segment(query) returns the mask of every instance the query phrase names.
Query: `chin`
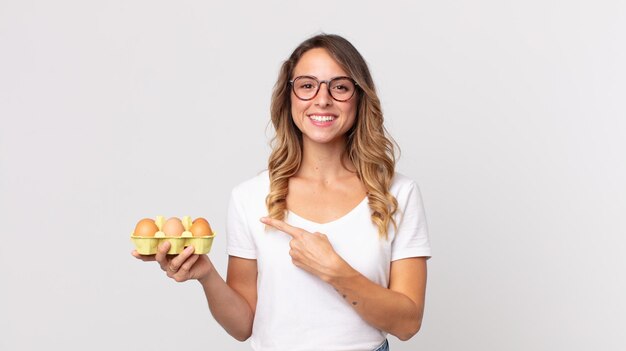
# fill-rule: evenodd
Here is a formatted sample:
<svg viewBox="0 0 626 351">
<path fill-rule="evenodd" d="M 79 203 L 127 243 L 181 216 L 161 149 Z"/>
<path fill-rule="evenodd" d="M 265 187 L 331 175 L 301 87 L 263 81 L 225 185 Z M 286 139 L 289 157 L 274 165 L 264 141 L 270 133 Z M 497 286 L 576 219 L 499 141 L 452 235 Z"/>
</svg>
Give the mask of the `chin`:
<svg viewBox="0 0 626 351">
<path fill-rule="evenodd" d="M 311 142 L 321 144 L 329 144 L 337 141 L 343 138 L 335 135 L 309 135 L 311 134 L 305 136 Z"/>
</svg>

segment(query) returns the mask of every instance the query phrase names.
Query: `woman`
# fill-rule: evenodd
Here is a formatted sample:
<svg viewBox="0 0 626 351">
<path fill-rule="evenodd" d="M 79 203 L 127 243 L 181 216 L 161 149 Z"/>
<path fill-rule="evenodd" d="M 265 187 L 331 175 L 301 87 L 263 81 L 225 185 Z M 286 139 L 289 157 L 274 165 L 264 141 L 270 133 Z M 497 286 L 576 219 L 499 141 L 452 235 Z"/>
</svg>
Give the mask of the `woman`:
<svg viewBox="0 0 626 351">
<path fill-rule="evenodd" d="M 272 97 L 271 116 L 276 133 L 267 171 L 233 189 L 229 208 L 227 226 L 229 262 L 226 283 L 220 276 L 206 255 L 194 255 L 192 246 L 176 257 L 166 256 L 170 244 L 164 243 L 154 257 L 132 254 L 144 260 L 156 260 L 169 277 L 179 281 L 198 279 L 202 285 L 212 314 L 231 336 L 242 342 L 252 336 L 252 347 L 256 350 L 389 350 L 385 334 L 390 333 L 403 340 L 411 338 L 420 328 L 423 313 L 426 281 L 426 261 L 430 254 L 425 217 L 418 188 L 414 182 L 395 172 L 394 144 L 386 136 L 381 109 L 367 65 L 356 49 L 344 38 L 334 35 L 318 35 L 303 42 L 283 65 Z"/>
</svg>

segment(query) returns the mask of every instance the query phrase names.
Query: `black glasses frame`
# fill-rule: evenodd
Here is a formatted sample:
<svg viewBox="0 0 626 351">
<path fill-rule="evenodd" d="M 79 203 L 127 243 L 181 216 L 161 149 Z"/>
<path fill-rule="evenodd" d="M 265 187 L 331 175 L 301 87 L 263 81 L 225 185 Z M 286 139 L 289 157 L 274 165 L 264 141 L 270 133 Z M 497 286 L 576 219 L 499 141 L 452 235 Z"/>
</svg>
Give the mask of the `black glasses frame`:
<svg viewBox="0 0 626 351">
<path fill-rule="evenodd" d="M 308 76 L 300 76 L 296 77 L 288 82 L 291 86 L 294 94 L 297 98 L 303 101 L 309 101 L 315 98 L 319 92 L 322 84 L 326 82 L 328 92 L 331 97 L 335 100 L 339 102 L 344 102 L 350 100 L 354 95 L 356 91 L 359 86 L 357 82 L 353 78 L 346 76 L 340 76 L 332 78 L 329 80 L 320 80 L 313 76 Z M 302 98 L 297 94 L 295 90 L 295 86 L 294 82 L 302 78 L 306 78 L 315 80 L 318 84 L 317 89 L 314 95 L 310 98 L 306 99 Z M 330 88 L 333 81 L 339 80 L 340 79 L 346 79 L 350 81 L 354 84 L 355 88 L 352 93 L 348 98 L 344 99 L 337 99 L 332 93 Z"/>
</svg>

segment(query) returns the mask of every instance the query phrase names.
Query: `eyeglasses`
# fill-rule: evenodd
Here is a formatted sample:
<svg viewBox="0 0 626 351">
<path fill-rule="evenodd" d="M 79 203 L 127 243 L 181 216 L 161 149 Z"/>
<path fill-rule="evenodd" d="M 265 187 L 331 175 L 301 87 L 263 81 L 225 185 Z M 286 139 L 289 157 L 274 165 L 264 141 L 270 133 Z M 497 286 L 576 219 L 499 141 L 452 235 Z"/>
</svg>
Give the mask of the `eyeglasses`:
<svg viewBox="0 0 626 351">
<path fill-rule="evenodd" d="M 343 76 L 333 78 L 329 80 L 320 81 L 316 78 L 312 76 L 299 76 L 288 82 L 292 85 L 293 92 L 300 100 L 307 101 L 312 100 L 318 93 L 322 83 L 326 83 L 329 94 L 333 99 L 340 102 L 344 102 L 352 98 L 358 85 L 352 78 Z"/>
</svg>

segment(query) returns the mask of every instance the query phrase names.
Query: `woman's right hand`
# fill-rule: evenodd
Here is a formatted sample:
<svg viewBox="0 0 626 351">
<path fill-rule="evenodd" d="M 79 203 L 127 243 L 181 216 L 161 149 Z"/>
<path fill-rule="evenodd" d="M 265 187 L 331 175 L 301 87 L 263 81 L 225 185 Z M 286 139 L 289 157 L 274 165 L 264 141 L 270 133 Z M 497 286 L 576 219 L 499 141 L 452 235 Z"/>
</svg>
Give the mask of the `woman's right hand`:
<svg viewBox="0 0 626 351">
<path fill-rule="evenodd" d="M 168 277 L 173 279 L 178 282 L 183 282 L 191 279 L 195 279 L 200 281 L 207 278 L 215 269 L 207 255 L 203 255 L 193 254 L 194 250 L 194 246 L 189 246 L 183 250 L 179 255 L 166 255 L 171 245 L 168 241 L 164 241 L 157 249 L 156 255 L 141 255 L 134 249 L 131 254 L 135 257 L 143 261 L 157 261 L 163 271 L 165 271 Z"/>
<path fill-rule="evenodd" d="M 191 279 L 196 279 L 201 283 L 211 312 L 217 321 L 227 332 L 238 340 L 243 341 L 249 338 L 251 334 L 257 300 L 257 261 L 233 256 L 229 257 L 229 264 L 228 268 L 229 284 L 226 283 L 215 268 L 207 255 L 201 255 L 193 254 L 194 247 L 189 247 L 177 255 L 166 255 L 171 243 L 165 242 L 158 247 L 156 255 L 140 255 L 136 250 L 132 252 L 133 256 L 143 261 L 157 261 L 164 272 L 171 278 L 178 282 L 182 282 Z"/>
</svg>

